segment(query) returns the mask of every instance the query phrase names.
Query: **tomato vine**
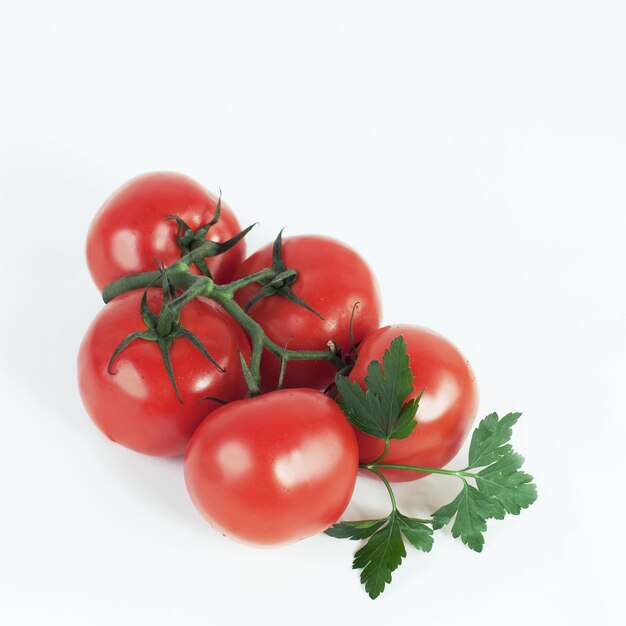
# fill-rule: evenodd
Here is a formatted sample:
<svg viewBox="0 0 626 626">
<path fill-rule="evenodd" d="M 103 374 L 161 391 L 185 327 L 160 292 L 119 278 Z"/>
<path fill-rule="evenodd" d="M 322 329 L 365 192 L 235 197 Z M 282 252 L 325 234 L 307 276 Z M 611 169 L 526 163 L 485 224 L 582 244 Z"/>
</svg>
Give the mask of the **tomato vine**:
<svg viewBox="0 0 626 626">
<path fill-rule="evenodd" d="M 330 362 L 338 370 L 342 370 L 345 364 L 335 349 L 331 347 L 327 350 L 292 350 L 277 344 L 269 338 L 262 327 L 235 301 L 234 296 L 238 290 L 253 283 L 258 283 L 266 291 L 265 295 L 270 295 L 269 291 L 275 289 L 277 295 L 284 296 L 286 286 L 292 283 L 298 276 L 296 270 L 274 266 L 222 285 L 216 284 L 209 276 L 191 274 L 190 265 L 210 256 L 220 254 L 232 246 L 206 241 L 182 256 L 179 261 L 168 268 L 160 268 L 154 271 L 124 276 L 105 287 L 101 295 L 105 303 L 128 291 L 141 288 L 147 288 L 165 279 L 179 290 L 183 290 L 183 294 L 177 304 L 182 306 L 192 298 L 203 296 L 215 301 L 243 328 L 250 338 L 252 349 L 252 354 L 249 364 L 242 358 L 241 363 L 251 395 L 257 395 L 260 391 L 260 362 L 262 351 L 266 349 L 280 359 L 284 366 L 291 360 L 322 360 Z M 316 315 L 320 316 L 304 303 L 287 292 L 291 300 Z M 251 225 L 234 238 L 238 241 L 253 227 Z M 281 233 L 275 241 L 275 248 L 280 249 L 281 241 Z"/>
</svg>

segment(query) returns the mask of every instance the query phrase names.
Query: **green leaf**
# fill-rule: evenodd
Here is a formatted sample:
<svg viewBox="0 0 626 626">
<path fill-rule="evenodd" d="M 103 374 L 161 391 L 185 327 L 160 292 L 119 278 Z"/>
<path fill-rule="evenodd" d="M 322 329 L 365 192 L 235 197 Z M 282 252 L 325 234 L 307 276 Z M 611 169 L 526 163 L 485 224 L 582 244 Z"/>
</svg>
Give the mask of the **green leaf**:
<svg viewBox="0 0 626 626">
<path fill-rule="evenodd" d="M 519 514 L 521 510 L 529 507 L 537 499 L 537 490 L 530 475 L 521 470 L 524 459 L 521 455 L 513 451 L 510 441 L 513 426 L 520 417 L 520 413 L 509 413 L 500 419 L 496 413 L 492 413 L 481 421 L 472 436 L 469 453 L 469 468 L 456 473 L 464 482 L 463 489 L 452 502 L 440 508 L 433 516 L 433 528 L 438 529 L 454 520 L 452 528 L 452 535 L 460 538 L 469 548 L 481 552 L 488 519 L 503 519 L 506 514 Z M 468 477 L 476 481 L 476 488 L 467 482 Z M 467 469 L 484 468 L 476 473 L 468 472 Z"/>
<path fill-rule="evenodd" d="M 361 431 L 384 440 L 407 438 L 416 426 L 415 418 L 421 396 L 406 402 L 407 397 L 413 392 L 413 375 L 410 368 L 406 344 L 402 336 L 398 336 L 391 343 L 390 347 L 385 352 L 381 363 L 374 360 L 368 366 L 368 373 L 364 381 L 367 387 L 365 391 L 356 383 L 340 375 L 335 378 L 339 395 L 338 402 L 352 424 Z"/>
<path fill-rule="evenodd" d="M 512 435 L 512 427 L 520 417 L 522 413 L 509 413 L 499 420 L 497 413 L 492 413 L 483 419 L 473 433 L 471 440 L 468 457 L 469 463 L 468 468 L 475 468 L 487 466 L 511 451 L 512 447 L 508 442 Z"/>
<path fill-rule="evenodd" d="M 476 476 L 478 490 L 485 495 L 498 501 L 505 513 L 517 515 L 524 509 L 528 508 L 537 498 L 536 484 L 532 483 L 533 477 L 519 469 L 523 462 L 523 457 L 517 453 L 511 452 L 479 472 Z"/>
<path fill-rule="evenodd" d="M 339 395 L 337 401 L 351 423 L 358 429 L 377 438 L 386 439 L 386 434 L 381 422 L 377 417 L 380 413 L 380 400 L 373 394 L 364 392 L 358 384 L 344 376 L 340 375 L 336 377 L 336 384 Z"/>
<path fill-rule="evenodd" d="M 417 424 L 417 423 L 415 418 L 423 392 L 420 392 L 419 396 L 406 402 L 402 407 L 397 418 L 391 426 L 389 434 L 389 438 L 402 439 L 408 437 L 413 431 Z"/>
<path fill-rule="evenodd" d="M 440 529 L 454 519 L 452 530 L 453 537 L 460 539 L 471 549 L 481 553 L 484 543 L 484 533 L 487 527 L 486 520 L 495 515 L 496 509 L 491 499 L 464 481 L 463 489 L 452 502 L 438 509 L 433 515 L 433 529 Z"/>
<path fill-rule="evenodd" d="M 386 584 L 391 583 L 391 574 L 400 564 L 406 553 L 400 529 L 400 524 L 395 510 L 388 518 L 388 523 L 373 534 L 365 545 L 356 552 L 353 562 L 353 569 L 362 569 L 360 579 L 370 597 L 374 599 L 382 593 Z"/>
<path fill-rule="evenodd" d="M 423 521 L 408 517 L 396 511 L 402 533 L 406 538 L 416 549 L 428 552 L 431 550 L 433 543 L 433 528 Z"/>
<path fill-rule="evenodd" d="M 336 538 L 344 538 L 356 540 L 368 538 L 373 534 L 384 524 L 389 520 L 386 518 L 376 520 L 367 520 L 338 522 L 324 532 L 330 536 Z"/>
<path fill-rule="evenodd" d="M 425 552 L 430 551 L 433 545 L 432 528 L 422 520 L 407 517 L 395 509 L 388 517 L 377 520 L 369 520 L 340 522 L 325 531 L 328 535 L 336 538 L 361 539 L 368 539 L 367 543 L 356 551 L 353 562 L 353 569 L 362 569 L 360 579 L 371 598 L 375 600 L 384 590 L 385 586 L 391 582 L 391 574 L 401 563 L 406 554 L 403 536 L 416 548 Z"/>
</svg>

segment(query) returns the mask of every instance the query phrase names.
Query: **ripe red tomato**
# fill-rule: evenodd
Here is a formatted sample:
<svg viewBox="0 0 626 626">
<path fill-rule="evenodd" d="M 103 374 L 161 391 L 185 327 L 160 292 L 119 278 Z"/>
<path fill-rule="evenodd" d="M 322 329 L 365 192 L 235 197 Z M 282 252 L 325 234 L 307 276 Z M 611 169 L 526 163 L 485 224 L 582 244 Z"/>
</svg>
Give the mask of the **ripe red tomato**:
<svg viewBox="0 0 626 626">
<path fill-rule="evenodd" d="M 155 260 L 168 266 L 178 260 L 182 253 L 176 240 L 177 224 L 174 220 L 164 220 L 168 215 L 177 214 L 193 231 L 209 222 L 216 212 L 217 198 L 192 179 L 180 174 L 168 172 L 154 172 L 141 175 L 123 185 L 110 196 L 93 219 L 87 238 L 87 261 L 93 279 L 100 291 L 109 283 L 127 274 L 155 270 Z M 216 283 L 228 283 L 245 256 L 246 246 L 243 240 L 221 255 L 208 258 L 207 264 Z M 225 241 L 236 235 L 241 229 L 236 217 L 228 206 L 222 201 L 220 220 L 207 232 L 207 238 L 213 241 Z M 201 273 L 194 264 L 190 269 L 196 274 Z"/>
<path fill-rule="evenodd" d="M 416 397 L 424 389 L 417 413 L 417 426 L 407 439 L 391 439 L 389 450 L 383 462 L 437 468 L 443 467 L 456 455 L 462 445 L 475 418 L 478 404 L 478 391 L 474 374 L 468 362 L 455 346 L 442 336 L 428 329 L 409 325 L 395 325 L 381 328 L 370 335 L 360 344 L 356 363 L 349 377 L 363 387 L 368 365 L 373 359 L 382 362 L 383 354 L 395 337 L 402 335 L 406 343 L 411 369 L 414 376 L 414 391 L 408 399 Z M 384 451 L 384 441 L 356 430 L 359 447 L 359 463 L 367 463 L 376 460 Z M 404 470 L 380 470 L 392 481 L 408 481 L 423 477 L 428 474 Z"/>
<path fill-rule="evenodd" d="M 78 357 L 78 373 L 80 394 L 88 413 L 96 424 L 110 439 L 139 452 L 159 456 L 183 455 L 191 436 L 202 419 L 220 404 L 212 400 L 200 400 L 209 396 L 229 401 L 245 397 L 247 390 L 239 359 L 239 350 L 247 360 L 250 356 L 249 343 L 243 330 L 213 302 L 202 298 L 194 300 L 184 307 L 180 315 L 180 324 L 196 335 L 211 355 L 227 371 L 221 372 L 185 338 L 175 339 L 170 350 L 174 374 L 183 403 L 179 401 L 169 379 L 157 343 L 139 339 L 134 341 L 119 354 L 111 366 L 112 375 L 106 369 L 116 347 L 130 333 L 146 329 L 140 313 L 141 290 L 122 295 L 106 305 L 94 319 L 83 340 Z M 162 295 L 159 289 L 151 289 L 148 295 L 148 304 L 155 313 L 159 311 Z"/>
<path fill-rule="evenodd" d="M 252 545 L 279 545 L 295 541 L 323 531 L 337 521 L 349 502 L 355 485 L 358 463 L 358 451 L 354 433 L 338 405 L 320 392 L 308 389 L 279 390 L 232 403 L 217 410 L 199 426 L 190 443 L 185 458 L 185 481 L 194 504 L 209 522 L 227 536 Z"/>
<path fill-rule="evenodd" d="M 288 343 L 289 350 L 327 350 L 327 342 L 332 339 L 339 348 L 345 351 L 351 350 L 349 330 L 354 304 L 359 303 L 353 318 L 353 338 L 357 343 L 379 326 L 381 306 L 376 280 L 366 262 L 353 250 L 341 242 L 322 236 L 306 235 L 283 239 L 283 259 L 287 268 L 298 271 L 298 277 L 291 287 L 294 293 L 322 316 L 323 320 L 301 306 L 279 295 L 275 295 L 261 299 L 252 306 L 249 313 L 264 329 L 269 338 L 282 346 Z M 290 361 L 287 366 L 283 388 L 307 387 L 321 390 L 332 383 L 336 370 L 330 363 L 322 361 Z M 272 266 L 272 245 L 269 244 L 247 258 L 237 271 L 236 279 Z M 277 357 L 265 350 L 261 364 L 261 385 L 263 390 L 271 390 L 277 387 L 281 363 Z M 251 285 L 237 292 L 236 301 L 244 308 L 259 289 L 259 285 Z"/>
</svg>

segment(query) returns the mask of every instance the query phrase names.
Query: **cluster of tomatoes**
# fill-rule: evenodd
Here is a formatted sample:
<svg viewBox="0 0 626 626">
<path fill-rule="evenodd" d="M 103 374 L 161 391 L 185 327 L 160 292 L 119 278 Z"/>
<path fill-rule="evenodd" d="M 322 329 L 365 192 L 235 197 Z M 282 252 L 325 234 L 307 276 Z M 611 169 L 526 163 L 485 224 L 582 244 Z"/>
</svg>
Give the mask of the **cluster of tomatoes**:
<svg viewBox="0 0 626 626">
<path fill-rule="evenodd" d="M 79 350 L 78 374 L 81 397 L 91 418 L 108 438 L 138 452 L 160 456 L 185 455 L 185 479 L 192 500 L 209 522 L 224 534 L 251 544 L 279 545 L 321 532 L 338 520 L 351 498 L 359 467 L 381 457 L 386 443 L 352 427 L 334 398 L 333 382 L 338 370 L 363 386 L 369 362 L 381 359 L 394 337 L 403 336 L 414 380 L 414 397 L 421 393 L 417 427 L 408 438 L 389 441 L 383 473 L 388 480 L 412 480 L 424 474 L 391 468 L 394 464 L 441 468 L 458 452 L 478 409 L 475 377 L 466 360 L 450 342 L 434 332 L 412 325 L 381 326 L 381 305 L 376 280 L 366 262 L 354 250 L 337 240 L 313 235 L 282 238 L 247 257 L 239 223 L 230 208 L 190 178 L 174 173 L 154 173 L 137 177 L 118 189 L 96 214 L 87 237 L 87 260 L 92 277 L 100 290 L 121 279 L 133 287 L 109 301 L 90 325 Z M 174 279 L 173 267 L 192 285 L 194 277 L 205 276 L 204 291 L 178 306 L 185 292 Z M 213 256 L 194 257 L 192 252 L 206 241 L 228 243 Z M 258 342 L 261 336 L 290 352 L 288 360 Z M 292 272 L 269 279 L 263 271 L 278 265 Z M 258 372 L 259 386 L 250 390 L 250 373 Z M 331 352 L 332 358 L 311 358 L 311 353 Z M 222 296 L 219 302 L 212 295 L 213 284 Z M 167 320 L 162 311 L 176 309 Z"/>
</svg>

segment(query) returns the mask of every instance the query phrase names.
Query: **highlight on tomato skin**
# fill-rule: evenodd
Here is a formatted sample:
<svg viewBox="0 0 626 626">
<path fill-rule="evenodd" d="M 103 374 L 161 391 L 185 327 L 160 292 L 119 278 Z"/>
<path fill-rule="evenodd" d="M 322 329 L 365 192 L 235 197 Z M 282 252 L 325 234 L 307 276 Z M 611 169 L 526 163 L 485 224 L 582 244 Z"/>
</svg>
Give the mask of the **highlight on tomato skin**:
<svg viewBox="0 0 626 626">
<path fill-rule="evenodd" d="M 322 532 L 336 522 L 347 507 L 355 487 L 358 465 L 358 450 L 354 432 L 337 404 L 319 391 L 308 389 L 286 389 L 231 403 L 218 409 L 202 422 L 191 440 L 185 456 L 185 481 L 191 498 L 200 513 L 218 530 L 232 539 L 255 546 L 277 546 L 290 543 Z"/>
<path fill-rule="evenodd" d="M 88 231 L 86 249 L 87 263 L 94 282 L 101 291 L 108 284 L 125 275 L 155 270 L 155 259 L 169 267 L 183 255 L 176 239 L 178 225 L 175 220 L 165 220 L 168 216 L 177 215 L 192 229 L 197 229 L 211 220 L 215 214 L 218 198 L 190 177 L 174 172 L 149 172 L 133 178 L 117 189 L 104 203 L 95 216 Z M 219 283 L 229 282 L 246 255 L 246 243 L 242 239 L 231 249 L 206 261 L 215 281 Z M 219 221 L 209 229 L 206 239 L 223 242 L 233 237 L 242 230 L 234 213 L 225 202 L 221 200 L 221 215 Z M 193 264 L 190 269 L 196 275 L 201 271 Z"/>
<path fill-rule="evenodd" d="M 451 461 L 458 452 L 466 439 L 475 419 L 478 407 L 478 390 L 475 375 L 469 363 L 457 347 L 441 335 L 431 330 L 413 325 L 399 324 L 380 328 L 366 337 L 357 349 L 357 362 L 348 377 L 365 388 L 364 378 L 367 374 L 367 366 L 373 360 L 380 360 L 393 339 L 401 335 L 406 342 L 411 370 L 414 376 L 414 390 L 407 400 L 417 397 L 423 391 L 416 417 L 417 425 L 411 434 L 405 439 L 391 439 L 388 452 L 384 459 L 386 463 L 442 468 Z M 359 461 L 363 464 L 374 462 L 384 451 L 384 441 L 355 429 L 359 447 Z M 425 477 L 428 473 L 391 469 L 380 469 L 390 481 L 403 482 Z"/>
<path fill-rule="evenodd" d="M 279 295 L 262 298 L 249 309 L 250 316 L 262 326 L 269 338 L 281 346 L 287 345 L 292 350 L 327 350 L 329 339 L 344 353 L 352 350 L 350 327 L 352 321 L 352 339 L 356 343 L 378 328 L 383 313 L 377 280 L 367 262 L 353 249 L 340 241 L 321 235 L 303 235 L 282 238 L 282 255 L 286 267 L 298 271 L 298 277 L 291 286 L 294 294 L 321 315 L 323 319 L 301 306 Z M 292 361 L 287 365 L 282 388 L 305 387 L 322 390 L 332 384 L 336 371 L 330 363 L 321 361 Z M 273 244 L 268 244 L 247 258 L 237 270 L 236 279 L 272 266 Z M 277 357 L 265 352 L 261 362 L 261 382 L 263 391 L 275 389 L 278 383 L 281 364 Z M 234 299 L 244 308 L 259 291 L 259 285 L 250 285 L 237 292 Z"/>
<path fill-rule="evenodd" d="M 108 365 L 113 353 L 122 340 L 129 334 L 146 328 L 141 316 L 140 305 L 144 290 L 135 290 L 120 296 L 105 306 L 98 314 L 87 331 L 80 347 L 78 357 L 78 379 L 81 398 L 90 418 L 109 439 L 138 452 L 155 456 L 177 456 L 183 454 L 199 422 L 221 404 L 213 400 L 203 400 L 209 396 L 229 401 L 245 397 L 248 391 L 239 362 L 239 353 L 250 358 L 250 347 L 246 334 L 217 304 L 204 298 L 198 298 L 186 305 L 180 313 L 180 323 L 197 336 L 217 363 L 227 371 L 221 372 L 194 346 L 184 338 L 174 339 L 171 349 L 171 360 L 182 403 L 178 399 L 167 373 L 159 347 L 155 342 L 138 339 L 127 346 L 114 361 L 109 374 Z M 161 289 L 148 290 L 147 301 L 152 312 L 159 312 L 162 300 Z"/>
</svg>

